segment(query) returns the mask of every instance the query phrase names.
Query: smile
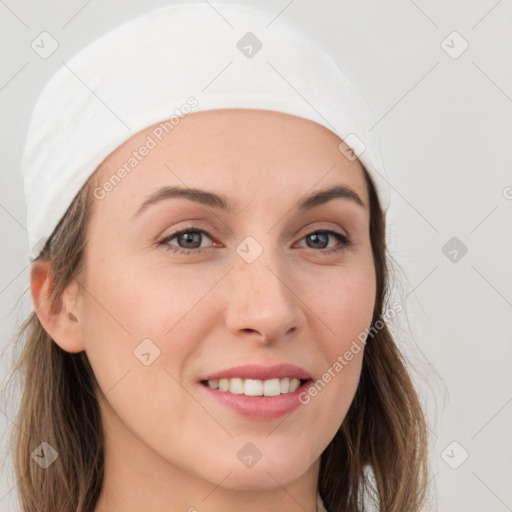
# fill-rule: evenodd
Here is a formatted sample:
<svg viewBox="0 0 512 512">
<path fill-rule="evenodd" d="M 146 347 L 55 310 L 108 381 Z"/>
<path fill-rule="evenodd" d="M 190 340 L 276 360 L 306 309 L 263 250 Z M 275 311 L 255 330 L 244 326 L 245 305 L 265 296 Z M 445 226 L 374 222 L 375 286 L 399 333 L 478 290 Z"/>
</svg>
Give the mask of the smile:
<svg viewBox="0 0 512 512">
<path fill-rule="evenodd" d="M 225 378 L 202 381 L 202 384 L 207 385 L 211 388 L 223 392 L 228 392 L 233 394 L 251 396 L 263 396 L 272 397 L 295 392 L 301 385 L 305 383 L 307 379 L 301 380 L 293 377 L 275 378 L 266 380 L 252 379 L 244 379 L 243 378 Z"/>
</svg>

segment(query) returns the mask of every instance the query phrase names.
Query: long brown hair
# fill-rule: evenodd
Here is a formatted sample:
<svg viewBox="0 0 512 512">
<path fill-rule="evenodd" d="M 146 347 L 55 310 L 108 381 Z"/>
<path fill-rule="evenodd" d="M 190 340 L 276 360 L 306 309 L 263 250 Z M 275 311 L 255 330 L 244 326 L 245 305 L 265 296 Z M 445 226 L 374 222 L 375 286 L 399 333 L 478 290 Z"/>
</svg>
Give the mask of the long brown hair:
<svg viewBox="0 0 512 512">
<path fill-rule="evenodd" d="M 419 399 L 407 370 L 405 361 L 382 318 L 388 290 L 388 264 L 385 239 L 385 217 L 380 207 L 373 183 L 365 170 L 370 202 L 370 232 L 377 285 L 372 325 L 379 321 L 382 327 L 367 336 L 359 385 L 346 417 L 336 435 L 321 455 L 319 479 L 319 491 L 329 512 L 363 512 L 370 498 L 381 512 L 418 512 L 426 498 L 428 453 L 426 424 Z M 20 348 L 20 356 L 10 374 L 19 374 L 22 380 L 21 402 L 9 438 L 9 448 L 18 482 L 17 491 L 23 512 L 93 512 L 102 489 L 104 470 L 104 441 L 97 391 L 97 382 L 85 352 L 69 353 L 61 349 L 42 327 L 36 314 L 32 312 L 15 334 L 15 339 Z M 64 290 L 78 274 L 83 266 L 87 227 L 92 205 L 93 174 L 75 198 L 38 257 L 50 262 L 55 285 L 51 293 L 51 301 L 58 301 Z M 32 452 L 44 441 L 56 449 L 59 458 L 45 470 L 32 460 Z"/>
</svg>

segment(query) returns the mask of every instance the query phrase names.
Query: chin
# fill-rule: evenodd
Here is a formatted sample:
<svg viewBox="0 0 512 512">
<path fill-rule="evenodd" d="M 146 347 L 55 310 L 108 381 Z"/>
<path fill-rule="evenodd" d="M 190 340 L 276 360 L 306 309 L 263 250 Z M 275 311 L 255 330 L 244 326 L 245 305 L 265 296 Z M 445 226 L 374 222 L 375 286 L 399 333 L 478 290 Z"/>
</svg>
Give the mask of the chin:
<svg viewBox="0 0 512 512">
<path fill-rule="evenodd" d="M 271 465 L 267 468 L 262 466 L 258 469 L 254 467 L 250 469 L 242 468 L 236 468 L 222 483 L 222 487 L 233 490 L 240 491 L 258 491 L 271 490 L 280 487 L 289 485 L 298 479 L 306 472 L 307 468 L 302 471 L 295 467 L 295 471 L 290 471 L 290 466 L 283 468 Z"/>
<path fill-rule="evenodd" d="M 300 478 L 310 468 L 311 464 L 306 459 L 306 454 L 302 455 L 296 451 L 288 456 L 276 452 L 267 454 L 262 453 L 261 458 L 255 462 L 246 465 L 238 460 L 233 464 L 230 460 L 230 463 L 225 465 L 225 470 L 220 470 L 218 466 L 213 477 L 218 480 L 219 474 L 230 475 L 223 481 L 222 486 L 229 489 L 242 491 L 271 490 L 281 486 L 285 486 L 290 484 Z"/>
</svg>

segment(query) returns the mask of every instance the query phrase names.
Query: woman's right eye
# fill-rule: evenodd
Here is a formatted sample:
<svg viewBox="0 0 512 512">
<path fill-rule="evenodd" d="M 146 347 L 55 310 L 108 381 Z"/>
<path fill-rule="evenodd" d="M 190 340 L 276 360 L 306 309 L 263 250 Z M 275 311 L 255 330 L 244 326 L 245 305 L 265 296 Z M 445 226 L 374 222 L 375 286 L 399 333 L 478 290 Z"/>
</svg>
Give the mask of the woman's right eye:
<svg viewBox="0 0 512 512">
<path fill-rule="evenodd" d="M 190 227 L 191 228 L 185 228 L 179 231 L 173 233 L 160 240 L 157 244 L 164 246 L 164 248 L 173 252 L 174 253 L 187 254 L 197 254 L 201 252 L 201 237 L 204 235 L 211 239 L 208 233 L 204 230 Z M 169 243 L 176 238 L 179 243 L 187 244 L 186 245 L 185 247 L 177 246 Z M 187 246 L 188 243 L 192 247 Z M 199 248 L 197 245 L 199 241 Z"/>
</svg>

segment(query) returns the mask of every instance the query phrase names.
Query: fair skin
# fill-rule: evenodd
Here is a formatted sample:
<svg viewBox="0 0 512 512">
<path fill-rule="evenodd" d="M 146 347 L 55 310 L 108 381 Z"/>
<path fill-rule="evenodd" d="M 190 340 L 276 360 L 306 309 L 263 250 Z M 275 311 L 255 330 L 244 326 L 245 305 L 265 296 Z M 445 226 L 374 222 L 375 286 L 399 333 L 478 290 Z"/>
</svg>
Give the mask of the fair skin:
<svg viewBox="0 0 512 512">
<path fill-rule="evenodd" d="M 51 311 L 47 299 L 51 279 L 48 263 L 39 261 L 32 265 L 31 292 L 39 319 L 58 345 L 68 352 L 86 351 L 104 397 L 99 401 L 106 443 L 104 488 L 95 512 L 162 511 L 219 512 L 234 511 L 315 512 L 320 456 L 341 425 L 354 396 L 361 371 L 362 350 L 315 397 L 286 416 L 272 419 L 247 418 L 212 398 L 198 379 L 213 372 L 245 364 L 271 365 L 286 362 L 305 368 L 316 382 L 371 322 L 376 286 L 369 230 L 369 200 L 361 163 L 349 160 L 337 149 L 341 139 L 327 129 L 311 121 L 276 112 L 252 110 L 218 110 L 189 114 L 102 199 L 94 199 L 83 270 L 66 290 L 57 309 Z M 133 218 L 144 200 L 162 185 L 205 189 L 235 201 L 240 211 L 234 213 L 181 198 L 168 198 L 152 204 Z M 135 135 L 112 153 L 97 170 L 97 184 L 101 187 L 152 134 L 153 126 Z M 364 205 L 338 197 L 309 209 L 297 210 L 297 204 L 306 196 L 337 185 L 347 187 L 357 194 Z M 264 250 L 256 260 L 248 264 L 235 250 L 250 235 Z M 133 351 L 148 337 L 161 353 L 149 366 L 142 364 Z M 251 467 L 242 464 L 236 453 L 250 441 L 263 456 Z M 208 232 L 194 245 L 181 236 L 158 242 L 179 230 L 192 227 Z M 353 244 L 345 248 L 333 234 L 319 240 L 310 234 L 322 229 L 332 230 L 348 237 Z M 165 248 L 188 250 L 189 254 L 178 254 Z"/>
</svg>

